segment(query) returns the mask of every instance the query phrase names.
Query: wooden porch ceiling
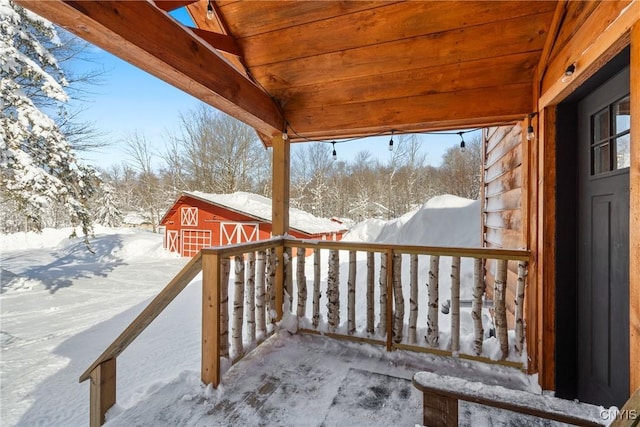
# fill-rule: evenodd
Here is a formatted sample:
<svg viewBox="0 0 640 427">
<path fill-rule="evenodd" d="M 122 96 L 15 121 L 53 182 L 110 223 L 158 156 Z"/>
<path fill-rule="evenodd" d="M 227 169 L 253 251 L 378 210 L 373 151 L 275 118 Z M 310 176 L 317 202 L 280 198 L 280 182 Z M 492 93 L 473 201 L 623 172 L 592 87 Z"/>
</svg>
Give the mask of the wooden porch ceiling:
<svg viewBox="0 0 640 427">
<path fill-rule="evenodd" d="M 450 129 L 489 125 L 523 118 L 533 110 L 534 75 L 543 51 L 557 1 L 423 1 L 419 2 L 377 1 L 212 1 L 213 18 L 207 18 L 208 0 L 188 1 L 54 1 L 18 0 L 21 4 L 71 31 L 254 127 L 267 143 L 288 124 L 291 141 L 370 135 L 392 130 L 403 132 Z M 197 26 L 193 29 L 185 28 L 165 12 L 185 6 Z"/>
</svg>

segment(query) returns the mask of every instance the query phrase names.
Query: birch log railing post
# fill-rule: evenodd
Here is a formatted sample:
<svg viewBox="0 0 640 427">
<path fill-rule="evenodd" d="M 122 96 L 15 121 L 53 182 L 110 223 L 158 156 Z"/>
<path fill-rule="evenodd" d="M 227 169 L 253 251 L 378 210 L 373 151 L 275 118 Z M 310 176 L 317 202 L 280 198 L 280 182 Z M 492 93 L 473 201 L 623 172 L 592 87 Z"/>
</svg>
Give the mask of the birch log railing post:
<svg viewBox="0 0 640 427">
<path fill-rule="evenodd" d="M 257 333 L 262 335 L 266 334 L 265 291 L 266 260 L 266 252 L 262 250 L 257 252 L 256 267 L 256 321 Z"/>
<path fill-rule="evenodd" d="M 401 343 L 403 339 L 404 317 L 404 298 L 402 290 L 402 280 L 401 276 L 402 268 L 402 254 L 400 253 L 394 252 L 393 257 L 393 285 L 394 307 L 393 341 L 396 343 Z"/>
<path fill-rule="evenodd" d="M 367 309 L 367 316 L 366 331 L 368 335 L 373 335 L 375 330 L 375 315 L 374 308 L 375 300 L 374 296 L 375 278 L 375 252 L 367 252 L 367 262 L 366 266 L 367 270 L 367 274 L 366 278 L 367 284 L 366 303 Z"/>
<path fill-rule="evenodd" d="M 418 308 L 418 254 L 410 254 L 410 310 L 409 323 L 408 338 L 410 344 L 417 344 L 417 330 Z"/>
<path fill-rule="evenodd" d="M 293 270 L 292 263 L 293 265 L 292 254 L 292 248 L 285 248 L 283 258 L 285 266 L 284 272 L 285 276 L 285 290 L 288 295 L 289 301 L 289 308 L 292 313 L 293 311 L 293 276 L 292 272 Z"/>
<path fill-rule="evenodd" d="M 300 246 L 297 250 L 297 272 L 296 276 L 298 292 L 297 316 L 301 318 L 305 317 L 306 313 L 307 293 L 307 285 L 305 273 L 305 255 L 306 249 Z"/>
<path fill-rule="evenodd" d="M 220 357 L 229 358 L 229 323 L 228 288 L 230 273 L 230 258 L 222 258 L 220 262 L 222 267 L 222 281 L 219 289 L 220 301 Z"/>
<path fill-rule="evenodd" d="M 471 314 L 474 326 L 474 353 L 479 356 L 482 352 L 484 334 L 484 330 L 482 320 L 482 313 L 483 303 L 482 298 L 485 290 L 483 268 L 483 259 L 479 258 L 474 258 L 474 274 L 473 297 Z"/>
<path fill-rule="evenodd" d="M 321 276 L 320 259 L 320 250 L 315 247 L 313 251 L 314 259 L 314 267 L 313 290 L 313 305 L 312 324 L 314 328 L 317 328 L 319 324 L 320 314 L 320 280 Z"/>
<path fill-rule="evenodd" d="M 256 327 L 255 314 L 256 310 L 255 297 L 255 271 L 256 253 L 252 251 L 247 254 L 246 288 L 245 290 L 246 298 L 246 304 L 245 311 L 247 315 L 247 332 L 250 342 L 254 342 L 256 338 Z"/>
<path fill-rule="evenodd" d="M 386 347 L 387 351 L 393 351 L 393 304 L 392 300 L 393 296 L 393 278 L 394 250 L 390 247 L 386 254 L 387 261 L 386 276 L 386 296 L 387 300 L 386 305 L 386 329 L 387 333 L 386 338 Z"/>
<path fill-rule="evenodd" d="M 378 326 L 380 334 L 384 336 L 387 334 L 387 265 L 387 252 L 380 254 L 380 265 L 379 288 L 379 303 L 380 307 L 379 316 L 379 326 Z"/>
<path fill-rule="evenodd" d="M 427 344 L 433 347 L 437 347 L 439 339 L 438 313 L 439 297 L 439 256 L 435 255 L 431 255 L 430 260 L 430 264 L 428 288 L 428 306 L 427 329 L 427 334 L 426 338 Z"/>
<path fill-rule="evenodd" d="M 245 271 L 244 264 L 244 255 L 238 255 L 234 257 L 235 266 L 234 273 L 234 294 L 233 315 L 232 338 L 233 347 L 237 356 L 244 356 L 243 339 L 244 302 Z"/>
<path fill-rule="evenodd" d="M 276 322 L 277 315 L 276 308 L 276 288 L 275 284 L 276 276 L 276 259 L 277 255 L 275 249 L 272 248 L 267 250 L 266 255 L 266 281 L 267 311 L 269 322 L 272 324 Z"/>
<path fill-rule="evenodd" d="M 329 252 L 329 258 L 327 286 L 328 331 L 334 333 L 336 332 L 340 322 L 340 311 L 339 288 L 339 257 L 338 250 L 331 249 Z"/>
<path fill-rule="evenodd" d="M 459 340 L 460 342 L 460 257 L 454 256 L 451 263 L 451 351 L 456 354 L 460 349 Z"/>
<path fill-rule="evenodd" d="M 515 350 L 518 356 L 520 356 L 524 349 L 525 336 L 524 331 L 524 321 L 523 317 L 524 311 L 525 280 L 527 265 L 526 261 L 518 261 L 518 276 L 516 289 L 515 312 Z"/>
<path fill-rule="evenodd" d="M 356 316 L 355 309 L 356 287 L 356 251 L 349 251 L 348 288 L 348 296 L 347 317 L 348 321 L 347 330 L 349 335 L 353 335 L 356 330 Z"/>
<path fill-rule="evenodd" d="M 202 338 L 201 379 L 204 384 L 211 384 L 216 388 L 220 382 L 221 327 L 221 310 L 222 306 L 221 295 L 221 277 L 223 273 L 221 270 L 220 260 L 217 254 L 213 254 L 205 253 L 202 257 L 202 288 L 203 292 L 202 305 Z"/>
<path fill-rule="evenodd" d="M 497 271 L 494 286 L 495 321 L 496 332 L 496 336 L 498 340 L 502 354 L 501 359 L 503 360 L 507 358 L 509 346 L 508 343 L 508 330 L 506 308 L 506 292 L 507 266 L 508 260 L 497 260 Z"/>
</svg>

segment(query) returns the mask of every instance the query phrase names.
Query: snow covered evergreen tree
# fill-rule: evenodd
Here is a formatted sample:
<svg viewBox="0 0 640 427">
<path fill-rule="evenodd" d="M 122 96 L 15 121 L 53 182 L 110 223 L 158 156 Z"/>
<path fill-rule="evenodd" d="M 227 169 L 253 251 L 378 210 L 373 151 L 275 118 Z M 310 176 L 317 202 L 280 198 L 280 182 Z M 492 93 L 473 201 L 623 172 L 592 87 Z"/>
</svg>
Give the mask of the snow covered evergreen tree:
<svg viewBox="0 0 640 427">
<path fill-rule="evenodd" d="M 29 95 L 34 96 L 32 90 L 26 91 L 24 86 L 38 87 L 38 96 L 45 96 L 61 104 L 69 100 L 64 88 L 67 83 L 63 72 L 47 47 L 60 43 L 55 29 L 51 23 L 8 0 L 0 0 L 0 197 L 2 202 L 10 200 L 19 211 L 14 215 L 24 215 L 28 220 L 30 229 L 40 230 L 44 227 L 48 207 L 59 202 L 64 207 L 72 225 L 82 227 L 83 234 L 88 235 L 92 229 L 92 221 L 88 206 L 88 202 L 98 189 L 99 179 L 95 170 L 78 162 L 69 141 L 47 112 L 37 106 Z"/>
<path fill-rule="evenodd" d="M 119 208 L 116 205 L 115 197 L 114 193 L 115 189 L 106 183 L 101 186 L 101 196 L 99 200 L 99 205 L 96 211 L 96 221 L 100 224 L 110 227 L 122 226 L 123 215 Z"/>
</svg>

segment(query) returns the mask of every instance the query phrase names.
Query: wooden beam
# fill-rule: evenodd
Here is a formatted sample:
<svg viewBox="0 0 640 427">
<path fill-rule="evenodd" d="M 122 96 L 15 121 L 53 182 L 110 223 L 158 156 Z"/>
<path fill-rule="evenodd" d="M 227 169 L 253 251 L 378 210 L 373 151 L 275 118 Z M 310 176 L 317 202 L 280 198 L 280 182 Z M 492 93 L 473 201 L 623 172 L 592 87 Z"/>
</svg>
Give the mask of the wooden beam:
<svg viewBox="0 0 640 427">
<path fill-rule="evenodd" d="M 53 1 L 19 0 L 19 4 L 56 23 L 75 34 L 213 106 L 246 123 L 264 134 L 271 135 L 281 132 L 284 127 L 284 120 L 280 110 L 271 97 L 242 75 L 222 57 L 167 14 L 146 1 Z"/>
<path fill-rule="evenodd" d="M 187 6 L 200 0 L 154 0 L 154 2 L 158 8 L 168 12 Z"/>
<path fill-rule="evenodd" d="M 272 236 L 285 236 L 289 230 L 290 174 L 290 141 L 283 139 L 282 134 L 274 136 L 272 143 L 273 150 L 272 165 Z M 282 315 L 282 305 L 284 301 L 284 282 L 285 278 L 284 265 L 284 246 L 278 245 L 276 249 L 277 265 L 275 279 L 277 320 L 280 320 Z"/>
<path fill-rule="evenodd" d="M 629 1 L 608 1 L 600 2 L 592 14 L 549 64 L 546 75 L 542 81 L 541 95 L 539 101 L 540 108 L 550 105 L 556 105 L 561 102 L 600 69 L 607 62 L 629 44 L 630 28 L 640 20 L 640 0 Z M 571 80 L 563 82 L 562 77 L 567 67 L 574 63 L 576 67 Z"/>
<path fill-rule="evenodd" d="M 322 106 L 301 110 L 290 110 L 285 105 L 285 113 L 289 122 L 299 135 L 312 139 L 324 137 L 329 138 L 343 137 L 349 134 L 356 135 L 364 135 L 393 129 L 397 131 L 419 131 L 458 126 L 482 126 L 511 121 L 520 121 L 531 112 L 532 82 L 510 85 L 487 89 L 477 89 L 447 93 L 430 94 L 397 99 L 379 100 L 375 102 L 352 103 L 326 108 Z M 488 99 L 499 99 L 501 102 L 487 102 Z"/>
<path fill-rule="evenodd" d="M 547 65 L 555 44 L 563 21 L 566 13 L 567 5 L 567 0 L 561 0 L 557 2 L 556 8 L 551 23 L 539 61 L 537 69 L 539 78 L 538 83 L 543 78 L 546 71 Z"/>
<path fill-rule="evenodd" d="M 106 412 L 116 403 L 116 359 L 112 358 L 103 362 L 98 365 L 91 371 L 90 376 L 91 381 L 90 388 L 90 427 L 98 427 L 104 424 Z"/>
<path fill-rule="evenodd" d="M 202 256 L 202 346 L 201 369 L 201 379 L 204 384 L 211 384 L 216 388 L 220 382 L 220 328 L 221 324 L 220 319 L 220 294 L 221 272 L 219 260 L 219 255 L 212 253 L 204 253 Z"/>
<path fill-rule="evenodd" d="M 200 37 L 213 47 L 213 48 L 239 56 L 241 55 L 241 51 L 234 38 L 230 36 L 198 28 L 188 27 L 190 29 L 198 36 Z"/>
<path fill-rule="evenodd" d="M 630 92 L 631 96 L 631 145 L 630 186 L 630 233 L 629 237 L 630 245 L 629 259 L 630 263 L 629 285 L 630 323 L 629 331 L 630 337 L 629 341 L 630 359 L 630 395 L 640 388 L 640 350 L 640 300 L 640 251 L 640 21 L 632 27 L 631 36 Z"/>
</svg>

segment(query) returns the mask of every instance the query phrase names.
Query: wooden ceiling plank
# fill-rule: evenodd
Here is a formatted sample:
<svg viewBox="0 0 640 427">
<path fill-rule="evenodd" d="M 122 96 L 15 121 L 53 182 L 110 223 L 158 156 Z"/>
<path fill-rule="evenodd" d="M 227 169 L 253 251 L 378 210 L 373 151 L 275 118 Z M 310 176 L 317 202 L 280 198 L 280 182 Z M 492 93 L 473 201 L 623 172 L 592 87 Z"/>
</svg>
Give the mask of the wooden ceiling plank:
<svg viewBox="0 0 640 427">
<path fill-rule="evenodd" d="M 329 18 L 353 13 L 358 11 L 381 7 L 389 4 L 398 3 L 398 0 L 384 1 L 376 0 L 372 1 L 253 1 L 248 8 L 246 2 L 233 2 L 229 4 L 217 1 L 218 5 L 223 16 L 227 19 L 230 31 L 238 38 L 275 31 L 285 28 L 307 24 Z"/>
<path fill-rule="evenodd" d="M 505 84 L 526 83 L 531 81 L 531 74 L 537 64 L 539 53 L 535 51 L 495 58 L 482 59 L 474 61 L 408 71 L 399 71 L 387 74 L 367 76 L 358 79 L 342 80 L 333 80 L 320 84 L 292 88 L 286 87 L 272 88 L 272 94 L 291 110 L 302 108 L 308 108 L 320 105 L 328 106 L 385 99 L 405 98 L 411 96 L 450 92 L 482 88 L 496 87 Z"/>
<path fill-rule="evenodd" d="M 164 11 L 168 12 L 184 7 L 199 0 L 154 0 L 155 5 Z"/>
<path fill-rule="evenodd" d="M 539 15 L 534 19 L 529 16 L 506 21 L 499 25 L 489 24 L 445 32 L 437 35 L 393 42 L 380 45 L 321 55 L 259 67 L 251 67 L 250 58 L 246 58 L 253 76 L 270 92 L 274 85 L 295 87 L 303 85 L 320 84 L 334 79 L 341 80 L 398 71 L 417 69 L 454 63 L 472 61 L 488 57 L 502 56 L 519 52 L 527 52 L 541 50 L 544 44 L 546 31 L 552 12 Z M 420 55 L 410 54 L 406 52 L 420 52 Z"/>
<path fill-rule="evenodd" d="M 458 29 L 463 26 L 467 29 L 475 26 L 488 24 L 499 25 L 504 21 L 529 16 L 536 20 L 540 14 L 554 11 L 555 2 L 531 2 L 524 8 L 520 2 L 480 2 L 474 1 L 417 2 L 408 7 L 403 3 L 361 11 L 300 26 L 288 27 L 278 31 L 245 38 L 241 38 L 236 35 L 251 66 L 258 66 L 315 55 L 338 52 L 433 34 L 437 38 L 437 34 Z"/>
<path fill-rule="evenodd" d="M 288 110 L 285 106 L 285 118 L 298 135 L 313 138 L 320 135 L 332 135 L 336 138 L 351 134 L 397 130 L 425 131 L 443 126 L 447 123 L 464 123 L 478 125 L 486 125 L 490 120 L 493 124 L 509 120 L 521 120 L 530 112 L 531 100 L 532 82 L 520 84 L 504 85 L 499 87 L 411 97 L 402 99 L 382 100 L 374 102 L 356 103 L 323 108 Z M 489 102 L 492 98 L 497 102 Z"/>
<path fill-rule="evenodd" d="M 204 40 L 210 45 L 214 48 L 240 57 L 242 53 L 234 38 L 227 35 L 205 30 L 199 28 L 187 27 L 190 29 L 198 36 Z"/>
<path fill-rule="evenodd" d="M 271 98 L 243 76 L 207 46 L 203 44 L 169 16 L 148 2 L 110 1 L 93 2 L 79 1 L 48 1 L 18 0 L 19 4 L 60 25 L 72 32 L 217 108 L 246 123 L 267 135 L 275 135 L 284 128 L 281 111 Z"/>
</svg>

